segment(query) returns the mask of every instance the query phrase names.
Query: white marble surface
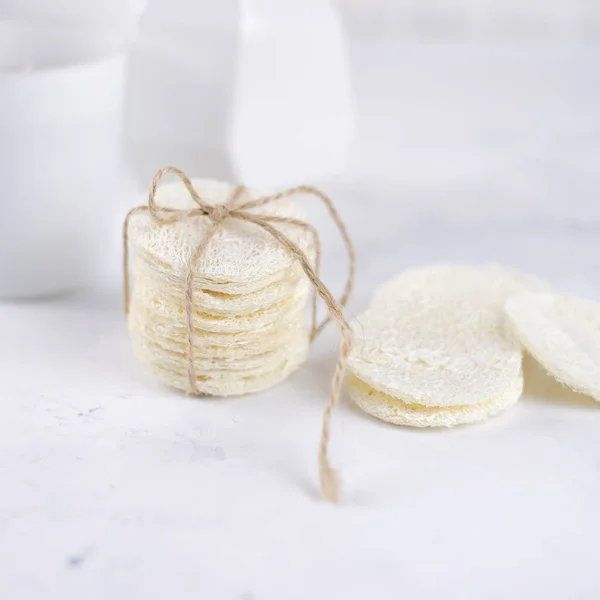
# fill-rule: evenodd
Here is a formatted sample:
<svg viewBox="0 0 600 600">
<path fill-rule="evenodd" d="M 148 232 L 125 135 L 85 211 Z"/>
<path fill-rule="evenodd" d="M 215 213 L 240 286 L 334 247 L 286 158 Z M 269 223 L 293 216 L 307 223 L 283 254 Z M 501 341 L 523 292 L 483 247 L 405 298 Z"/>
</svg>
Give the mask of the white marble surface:
<svg viewBox="0 0 600 600">
<path fill-rule="evenodd" d="M 596 541 L 600 532 L 598 450 L 599 408 L 592 401 L 570 394 L 534 369 L 528 369 L 527 394 L 513 410 L 486 423 L 447 431 L 418 431 L 391 427 L 369 418 L 345 402 L 334 418 L 333 459 L 343 475 L 344 495 L 340 507 L 329 506 L 316 496 L 316 451 L 322 410 L 336 353 L 336 336 L 333 328 L 316 345 L 307 364 L 283 384 L 263 394 L 227 400 L 193 400 L 162 387 L 143 371 L 131 355 L 118 296 L 99 292 L 42 304 L 2 305 L 0 312 L 3 417 L 0 421 L 0 586 L 3 598 L 193 598 L 261 600 L 320 598 L 488 598 L 593 599 L 600 593 L 600 578 L 596 566 Z M 582 231 L 577 239 L 545 234 L 512 236 L 509 248 L 503 229 L 412 230 L 364 224 L 366 218 L 358 208 L 348 213 L 361 257 L 357 293 L 351 313 L 364 306 L 371 286 L 404 265 L 425 260 L 469 257 L 473 260 L 512 258 L 514 264 L 534 264 L 557 286 L 597 294 L 594 236 Z M 544 259 L 519 253 L 529 249 Z"/>
<path fill-rule="evenodd" d="M 73 599 L 188 598 L 213 600 L 406 599 L 415 600 L 596 599 L 600 592 L 596 545 L 600 534 L 599 407 L 590 400 L 565 391 L 529 364 L 526 394 L 513 410 L 486 423 L 447 431 L 422 431 L 397 428 L 373 420 L 344 402 L 334 419 L 332 457 L 343 476 L 344 492 L 341 506 L 326 505 L 316 494 L 316 450 L 328 382 L 335 360 L 337 335 L 333 327 L 317 343 L 306 366 L 277 388 L 250 397 L 222 400 L 192 400 L 158 385 L 132 358 L 117 291 L 118 258 L 116 254 L 105 289 L 43 303 L 0 305 L 0 400 L 0 597 L 12 600 L 47 598 Z M 492 110 L 484 96 L 463 111 L 471 136 L 455 140 L 456 123 L 447 121 L 445 130 L 433 127 L 413 155 L 409 141 L 394 146 L 394 123 L 427 125 L 429 114 L 413 109 L 413 121 L 399 113 L 383 114 L 407 94 L 366 57 L 358 89 L 369 160 L 363 171 L 328 187 L 339 203 L 359 250 L 358 288 L 349 310 L 354 314 L 364 307 L 374 285 L 408 265 L 439 260 L 500 261 L 538 273 L 561 289 L 600 299 L 597 195 L 598 117 L 592 53 L 577 58 L 579 94 L 567 95 L 552 78 L 544 79 L 540 65 L 559 78 L 573 73 L 570 64 L 541 57 L 505 73 L 506 80 L 529 86 L 510 116 L 510 94 Z M 321 213 L 313 218 L 327 230 L 326 280 L 339 287 L 342 252 Z M 425 88 L 413 88 L 413 108 L 427 95 Z M 545 86 L 555 95 L 537 112 L 535 100 L 546 98 Z M 366 84 L 385 93 L 371 92 L 373 104 L 366 108 Z M 411 157 L 410 169 L 402 169 L 402 157 Z M 501 127 L 489 115 L 502 114 Z M 481 126 L 491 135 L 478 139 Z"/>
</svg>

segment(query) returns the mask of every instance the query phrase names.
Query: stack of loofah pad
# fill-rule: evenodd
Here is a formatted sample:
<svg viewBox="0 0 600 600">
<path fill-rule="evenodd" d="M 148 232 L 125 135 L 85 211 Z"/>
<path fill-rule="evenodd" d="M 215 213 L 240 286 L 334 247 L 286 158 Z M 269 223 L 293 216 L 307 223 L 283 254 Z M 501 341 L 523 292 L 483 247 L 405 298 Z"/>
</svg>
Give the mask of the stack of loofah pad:
<svg viewBox="0 0 600 600">
<path fill-rule="evenodd" d="M 267 233 L 250 223 L 230 219 L 221 226 L 200 261 L 193 280 L 193 346 L 197 393 L 222 396 L 242 394 L 268 388 L 283 380 L 306 359 L 309 343 L 309 333 L 305 324 L 309 284 L 301 268 L 292 255 Z M 188 390 L 187 325 L 185 303 L 186 280 L 191 256 L 211 225 L 208 218 L 191 218 L 159 226 L 146 213 L 132 215 L 127 235 L 134 251 L 132 272 L 135 283 L 129 306 L 129 328 L 135 355 L 165 384 Z M 175 183 L 159 187 L 156 198 L 158 206 L 176 209 L 191 209 L 195 206 L 183 184 Z M 212 204 L 222 204 L 234 190 L 229 184 L 204 180 L 194 180 L 194 187 L 203 199 Z M 315 252 L 310 235 L 303 229 L 282 223 L 277 227 L 313 260 Z M 286 199 L 251 211 L 257 214 L 296 218 L 300 216 L 292 200 Z M 252 198 L 261 197 L 251 190 L 246 193 Z"/>
<path fill-rule="evenodd" d="M 360 408 L 378 418 L 393 423 L 417 427 L 450 426 L 482 420 L 514 404 L 520 397 L 523 389 L 522 348 L 508 324 L 504 306 L 509 296 L 522 290 L 545 291 L 548 287 L 536 278 L 497 266 L 477 267 L 439 265 L 409 270 L 377 289 L 370 307 L 359 319 L 355 330 L 356 342 L 350 357 L 347 383 L 351 397 Z"/>
</svg>

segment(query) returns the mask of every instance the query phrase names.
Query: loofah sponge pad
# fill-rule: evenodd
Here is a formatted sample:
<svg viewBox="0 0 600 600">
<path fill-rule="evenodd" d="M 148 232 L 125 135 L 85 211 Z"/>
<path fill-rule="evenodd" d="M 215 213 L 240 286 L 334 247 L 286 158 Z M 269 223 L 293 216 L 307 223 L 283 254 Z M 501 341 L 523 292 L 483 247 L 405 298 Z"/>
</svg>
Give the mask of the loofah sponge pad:
<svg viewBox="0 0 600 600">
<path fill-rule="evenodd" d="M 226 317 L 249 314 L 273 305 L 305 289 L 309 290 L 309 283 L 298 264 L 294 266 L 273 283 L 268 283 L 263 287 L 252 292 L 237 293 L 231 289 L 239 290 L 241 286 L 219 287 L 221 291 L 207 288 L 193 287 L 193 305 L 195 310 L 199 312 L 205 312 L 215 316 L 222 315 Z M 160 290 L 160 297 L 173 302 L 183 308 L 185 301 L 185 289 L 184 282 L 179 278 L 163 273 L 157 273 L 137 254 L 132 265 L 141 297 L 151 299 L 153 302 L 157 295 L 151 296 L 152 290 Z"/>
<path fill-rule="evenodd" d="M 356 339 L 349 361 L 351 394 L 363 406 L 371 406 L 379 401 L 384 403 L 376 416 L 395 418 L 395 422 L 448 426 L 462 422 L 471 422 L 492 414 L 517 400 L 521 374 L 522 352 L 519 343 L 509 329 L 502 308 L 508 295 L 525 286 L 543 290 L 545 285 L 537 279 L 495 266 L 479 267 L 437 265 L 407 271 L 377 289 L 370 307 L 359 319 L 355 329 Z M 395 411 L 390 411 L 386 398 L 398 401 Z M 373 393 L 367 396 L 364 389 L 370 389 Z"/>
<path fill-rule="evenodd" d="M 500 397 L 477 404 L 470 404 L 441 407 L 424 406 L 419 404 L 408 403 L 373 389 L 357 378 L 352 375 L 348 377 L 347 384 L 350 396 L 360 409 L 377 418 L 393 424 L 417 427 L 450 427 L 484 420 L 508 408 L 520 398 L 523 388 L 523 376 L 520 374 L 506 391 Z"/>
<path fill-rule="evenodd" d="M 547 283 L 532 275 L 523 273 L 515 269 L 493 264 L 481 266 L 441 264 L 432 265 L 408 269 L 393 279 L 381 285 L 375 290 L 371 304 L 372 307 L 392 301 L 399 295 L 403 295 L 410 291 L 421 291 L 428 296 L 469 298 L 484 306 L 502 311 L 507 298 L 522 290 L 542 292 L 550 291 L 550 287 Z"/>
<path fill-rule="evenodd" d="M 420 294 L 410 294 L 397 299 L 394 309 L 372 308 L 359 318 L 361 326 L 349 362 L 349 371 L 377 390 L 403 400 L 427 406 L 446 406 L 476 404 L 498 398 L 516 378 L 521 368 L 521 349 L 512 336 L 503 329 L 501 315 L 492 310 L 485 310 L 469 299 L 460 300 L 429 298 Z"/>
<path fill-rule="evenodd" d="M 255 310 L 247 314 L 216 315 L 206 312 L 202 312 L 195 306 L 192 314 L 194 328 L 205 332 L 226 333 L 235 333 L 254 330 L 272 326 L 305 311 L 309 291 L 307 286 L 297 286 L 295 293 L 270 306 Z M 185 308 L 183 304 L 167 297 L 163 292 L 162 288 L 151 288 L 141 285 L 142 292 L 137 297 L 136 301 L 139 308 L 153 313 L 155 324 L 164 326 L 170 325 L 174 328 L 187 329 Z"/>
<path fill-rule="evenodd" d="M 267 233 L 255 225 L 230 218 L 220 228 L 206 252 L 200 259 L 195 280 L 201 288 L 220 290 L 219 286 L 226 288 L 227 293 L 243 293 L 258 290 L 282 279 L 286 271 L 294 266 L 296 262 L 292 255 Z M 158 226 L 148 214 L 132 215 L 129 227 L 129 240 L 141 257 L 157 272 L 184 279 L 193 253 L 206 234 L 211 224 L 209 219 L 201 217 L 188 219 L 168 225 Z M 192 209 L 196 206 L 183 184 L 179 182 L 160 186 L 156 195 L 157 204 L 163 207 L 181 209 Z M 226 201 L 234 187 L 228 183 L 197 179 L 192 182 L 196 190 L 208 204 L 220 204 Z M 285 199 L 248 211 L 257 214 L 302 218 L 292 199 Z M 288 224 L 278 224 L 277 227 L 306 253 L 312 241 L 310 234 L 301 228 Z M 249 189 L 249 198 L 259 198 L 265 195 Z"/>
<path fill-rule="evenodd" d="M 308 345 L 308 339 L 304 344 L 299 340 L 293 340 L 297 342 L 290 348 L 279 348 L 275 350 L 260 351 L 253 353 L 237 354 L 233 353 L 227 356 L 220 356 L 216 354 L 195 354 L 194 362 L 196 374 L 208 371 L 216 373 L 228 372 L 239 373 L 263 370 L 267 371 L 274 369 L 290 354 Z M 187 356 L 185 352 L 167 347 L 152 339 L 139 337 L 134 343 L 134 347 L 139 348 L 137 354 L 150 360 L 160 354 L 160 360 L 155 362 L 169 363 L 179 370 L 183 360 L 187 364 Z"/>
<path fill-rule="evenodd" d="M 552 294 L 540 294 L 523 292 L 513 296 L 506 302 L 506 312 L 522 345 L 554 378 L 576 391 L 590 396 L 600 402 L 600 304 L 575 297 Z"/>
<path fill-rule="evenodd" d="M 293 346 L 282 348 L 276 351 L 266 352 L 247 357 L 227 357 L 195 356 L 194 364 L 196 375 L 205 375 L 209 374 L 223 376 L 230 374 L 237 376 L 242 375 L 254 375 L 268 372 L 278 369 L 281 364 L 295 360 L 295 357 L 305 355 L 308 349 L 309 341 L 307 337 L 303 340 L 295 340 Z M 137 337 L 133 344 L 135 354 L 146 363 L 160 366 L 164 368 L 182 373 L 187 372 L 187 354 L 161 347 L 147 339 Z"/>
<path fill-rule="evenodd" d="M 198 393 L 210 396 L 238 396 L 262 391 L 274 386 L 283 381 L 301 365 L 306 359 L 306 352 L 292 355 L 280 364 L 275 370 L 258 373 L 243 373 L 216 375 L 211 373 L 201 374 L 196 374 L 196 384 Z M 174 371 L 161 365 L 152 365 L 152 372 L 158 380 L 166 385 L 185 390 L 187 386 L 187 374 L 183 371 Z"/>
<path fill-rule="evenodd" d="M 267 343 L 271 340 L 281 343 L 289 338 L 288 332 L 297 333 L 301 326 L 305 336 L 308 335 L 305 325 L 305 306 L 301 306 L 270 323 L 253 329 L 223 332 L 209 331 L 194 327 L 195 346 L 200 352 L 204 347 L 215 346 L 222 346 L 233 350 L 239 346 L 244 346 L 254 341 L 258 344 Z M 140 303 L 134 298 L 131 303 L 129 322 L 130 335 L 135 338 L 138 334 L 161 339 L 168 343 L 173 342 L 182 344 L 187 347 L 187 329 L 184 323 L 166 319 Z"/>
</svg>

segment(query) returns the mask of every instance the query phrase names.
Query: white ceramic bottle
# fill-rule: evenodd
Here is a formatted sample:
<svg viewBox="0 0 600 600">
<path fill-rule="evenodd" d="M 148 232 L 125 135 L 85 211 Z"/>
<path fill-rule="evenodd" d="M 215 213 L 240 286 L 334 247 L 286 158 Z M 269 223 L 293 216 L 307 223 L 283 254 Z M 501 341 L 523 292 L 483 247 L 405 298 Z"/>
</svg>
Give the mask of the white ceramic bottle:
<svg viewBox="0 0 600 600">
<path fill-rule="evenodd" d="M 133 47 L 126 113 L 126 131 L 128 159 L 139 185 L 145 189 L 157 169 L 169 164 L 173 164 L 199 177 L 231 179 L 231 172 L 226 133 L 230 118 L 238 33 L 238 0 L 151 0 L 141 22 L 140 32 Z"/>
<path fill-rule="evenodd" d="M 278 186 L 319 180 L 343 170 L 347 161 L 353 130 L 354 114 L 345 37 L 338 13 L 328 0 L 241 0 L 240 31 L 237 66 L 230 135 L 230 146 L 236 178 L 247 184 L 257 186 Z"/>
</svg>

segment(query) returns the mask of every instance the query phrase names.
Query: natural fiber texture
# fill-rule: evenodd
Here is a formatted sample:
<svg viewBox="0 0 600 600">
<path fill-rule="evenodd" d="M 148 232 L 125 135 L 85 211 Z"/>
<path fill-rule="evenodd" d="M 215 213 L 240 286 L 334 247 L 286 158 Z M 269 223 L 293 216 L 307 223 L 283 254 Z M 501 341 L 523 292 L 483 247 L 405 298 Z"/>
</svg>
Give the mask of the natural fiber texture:
<svg viewBox="0 0 600 600">
<path fill-rule="evenodd" d="M 539 291 L 539 292 L 550 291 L 550 285 L 534 276 L 501 265 L 491 264 L 480 266 L 446 264 L 442 263 L 408 269 L 393 279 L 379 286 L 373 294 L 372 307 L 385 303 L 389 298 L 392 302 L 398 294 L 404 294 L 411 290 L 421 290 L 429 296 L 468 298 L 483 306 L 502 311 L 507 298 L 513 294 L 522 290 Z"/>
<path fill-rule="evenodd" d="M 600 304 L 575 297 L 552 294 L 537 294 L 524 292 L 513 296 L 506 302 L 506 312 L 522 345 L 554 378 L 574 390 L 600 401 Z"/>
<path fill-rule="evenodd" d="M 352 375 L 348 376 L 347 383 L 350 396 L 357 406 L 367 413 L 379 419 L 392 424 L 423 428 L 428 427 L 452 427 L 458 425 L 473 423 L 487 419 L 508 408 L 518 401 L 523 391 L 523 377 L 521 372 L 510 387 L 500 397 L 477 404 L 471 404 L 440 407 L 425 406 L 418 404 L 408 403 L 383 393 L 375 390 Z"/>
<path fill-rule="evenodd" d="M 308 296 L 308 288 L 304 286 L 299 286 L 296 293 L 266 307 L 244 314 L 224 316 L 202 311 L 200 307 L 193 305 L 192 318 L 193 327 L 206 332 L 225 333 L 234 333 L 242 331 L 250 331 L 274 325 L 279 322 L 299 313 L 305 313 Z M 183 317 L 185 313 L 182 303 L 171 299 L 165 294 L 162 287 L 150 287 L 142 285 L 138 282 L 139 287 L 144 291 L 151 290 L 157 295 L 151 296 L 144 294 L 137 297 L 140 307 L 144 307 L 153 312 L 157 320 L 164 320 L 168 323 L 178 324 L 173 319 L 174 315 Z"/>
<path fill-rule="evenodd" d="M 356 341 L 349 360 L 350 381 L 355 390 L 362 385 L 374 391 L 371 395 L 354 392 L 353 397 L 373 412 L 372 404 L 379 401 L 384 403 L 376 416 L 405 424 L 447 425 L 472 421 L 515 401 L 513 393 L 521 376 L 522 351 L 520 345 L 507 327 L 502 307 L 509 294 L 523 286 L 546 287 L 536 279 L 494 266 L 482 267 L 437 265 L 409 270 L 377 289 L 370 308 L 358 318 Z M 398 401 L 393 412 L 385 402 L 387 397 Z"/>
<path fill-rule="evenodd" d="M 255 354 L 272 350 L 279 350 L 283 347 L 303 337 L 309 338 L 306 331 L 304 311 L 291 317 L 258 330 L 234 333 L 218 333 L 195 330 L 196 338 L 195 355 L 212 355 L 225 358 L 245 354 Z M 128 322 L 131 335 L 160 340 L 167 348 L 172 344 L 176 345 L 187 358 L 187 340 L 185 334 L 185 325 L 176 329 L 171 323 L 167 324 L 157 321 L 153 313 L 139 306 L 133 298 Z M 182 389 L 187 389 L 185 385 Z"/>
<path fill-rule="evenodd" d="M 337 500 L 338 484 L 327 457 L 332 412 L 338 401 L 352 339 L 352 331 L 341 312 L 353 287 L 355 255 L 347 231 L 329 198 L 314 187 L 301 186 L 268 196 L 259 196 L 241 186 L 232 189 L 227 184 L 202 182 L 204 188 L 210 187 L 208 197 L 227 198 L 226 202 L 210 201 L 200 195 L 186 175 L 173 166 L 159 171 L 151 183 L 147 206 L 136 207 L 128 214 L 124 224 L 124 292 L 126 311 L 130 310 L 129 255 L 129 238 L 133 241 L 141 264 L 145 264 L 145 276 L 183 291 L 184 301 L 184 329 L 168 322 L 167 315 L 178 310 L 169 298 L 180 297 L 181 291 L 164 294 L 135 297 L 136 316 L 129 327 L 135 333 L 134 346 L 138 355 L 151 362 L 158 351 L 168 357 L 167 366 L 154 364 L 156 375 L 172 384 L 181 385 L 186 378 L 188 393 L 208 392 L 223 395 L 258 389 L 267 381 L 272 384 L 281 380 L 303 360 L 305 353 L 301 344 L 289 357 L 280 354 L 274 370 L 248 372 L 234 381 L 230 371 L 226 379 L 214 375 L 214 371 L 199 373 L 198 368 L 207 364 L 196 357 L 197 338 L 210 339 L 209 345 L 228 347 L 222 336 L 250 335 L 249 342 L 258 340 L 250 334 L 273 326 L 275 336 L 280 314 L 275 304 L 288 308 L 291 315 L 302 302 L 302 290 L 288 298 L 277 293 L 275 302 L 261 305 L 263 313 L 246 317 L 241 313 L 225 322 L 217 313 L 208 313 L 194 302 L 197 297 L 206 298 L 214 293 L 232 295 L 255 294 L 265 300 L 264 290 L 287 278 L 296 261 L 314 288 L 311 339 L 319 333 L 329 320 L 337 321 L 342 333 L 339 357 L 332 381 L 329 401 L 325 409 L 319 453 L 319 462 L 322 494 L 329 500 Z M 324 203 L 342 236 L 349 255 L 348 279 L 341 299 L 337 301 L 319 277 L 320 241 L 316 229 L 296 215 L 290 198 L 297 195 L 314 195 Z M 181 204 L 180 186 L 165 186 L 158 190 L 159 181 L 168 173 L 178 175 L 192 200 Z M 316 296 L 323 298 L 329 315 L 320 323 L 316 323 Z M 181 333 L 184 337 L 186 362 L 185 377 L 181 368 Z M 152 319 L 152 327 L 144 327 L 144 309 Z"/>
<path fill-rule="evenodd" d="M 283 380 L 305 360 L 309 345 L 307 338 L 303 344 L 296 344 L 289 350 L 265 357 L 257 364 L 250 361 L 238 365 L 233 361 L 211 361 L 207 358 L 195 360 L 195 370 L 197 384 L 205 394 L 219 396 L 229 396 L 256 392 L 273 386 Z M 187 374 L 185 364 L 180 359 L 186 355 L 170 354 L 170 359 L 165 360 L 165 351 L 157 353 L 155 348 L 151 347 L 145 339 L 132 338 L 135 355 L 144 363 L 151 366 L 153 374 L 165 384 L 178 387 L 185 385 Z"/>
<path fill-rule="evenodd" d="M 207 391 L 208 395 L 228 397 L 258 392 L 272 387 L 282 382 L 303 362 L 305 355 L 297 357 L 297 362 L 287 360 L 274 371 L 240 377 L 213 377 L 209 375 L 199 376 L 198 380 Z M 184 385 L 188 381 L 186 372 L 177 373 L 157 367 L 153 372 L 158 380 L 168 385 L 173 385 L 174 381 Z"/>
<path fill-rule="evenodd" d="M 194 281 L 206 290 L 207 284 L 220 285 L 230 288 L 238 283 L 243 293 L 263 287 L 263 283 L 269 280 L 280 281 L 282 273 L 294 266 L 295 261 L 288 251 L 269 235 L 252 224 L 235 218 L 226 218 L 214 235 L 214 240 L 197 261 L 197 268 L 194 273 Z M 200 242 L 204 239 L 214 223 L 208 216 L 196 213 L 196 218 L 191 218 L 190 211 L 202 211 L 191 192 L 184 196 L 181 183 L 176 182 L 158 186 L 158 182 L 150 192 L 154 198 L 153 203 L 163 226 L 178 220 L 177 227 L 157 227 L 158 222 L 144 218 L 131 219 L 129 234 L 138 254 L 148 261 L 154 261 L 153 270 L 181 279 L 185 278 L 189 270 L 189 264 Z M 263 218 L 288 219 L 299 220 L 303 217 L 289 195 L 268 203 L 262 202 L 262 195 L 256 192 L 235 187 L 226 183 L 207 180 L 196 180 L 193 184 L 194 191 L 208 211 L 217 210 L 216 216 L 225 216 L 225 209 L 219 208 L 227 204 L 235 208 Z M 298 227 L 295 223 L 281 222 L 277 226 L 305 253 L 312 238 L 305 227 Z M 254 207 L 241 206 L 249 201 L 253 203 Z"/>
<path fill-rule="evenodd" d="M 196 311 L 225 316 L 250 314 L 257 310 L 265 309 L 286 298 L 309 288 L 309 281 L 304 277 L 302 269 L 295 265 L 282 275 L 281 279 L 253 292 L 237 293 L 231 287 L 227 288 L 227 292 L 198 287 L 195 282 L 193 292 L 193 306 Z M 181 279 L 171 277 L 166 273 L 159 273 L 144 261 L 137 254 L 132 262 L 132 270 L 136 275 L 136 281 L 140 283 L 139 287 L 144 294 L 147 290 L 160 289 L 162 297 L 173 302 L 179 306 L 184 304 L 185 298 L 185 291 L 181 285 Z M 310 259 L 314 261 L 314 251 Z"/>
<path fill-rule="evenodd" d="M 373 388 L 407 402 L 435 407 L 471 404 L 477 404 L 498 398 L 516 378 L 521 368 L 521 347 L 503 327 L 501 315 L 493 310 L 485 309 L 470 299 L 437 299 L 414 293 L 397 299 L 393 311 L 379 308 L 371 308 L 359 318 L 363 334 L 358 334 L 349 364 L 350 371 Z"/>
</svg>

